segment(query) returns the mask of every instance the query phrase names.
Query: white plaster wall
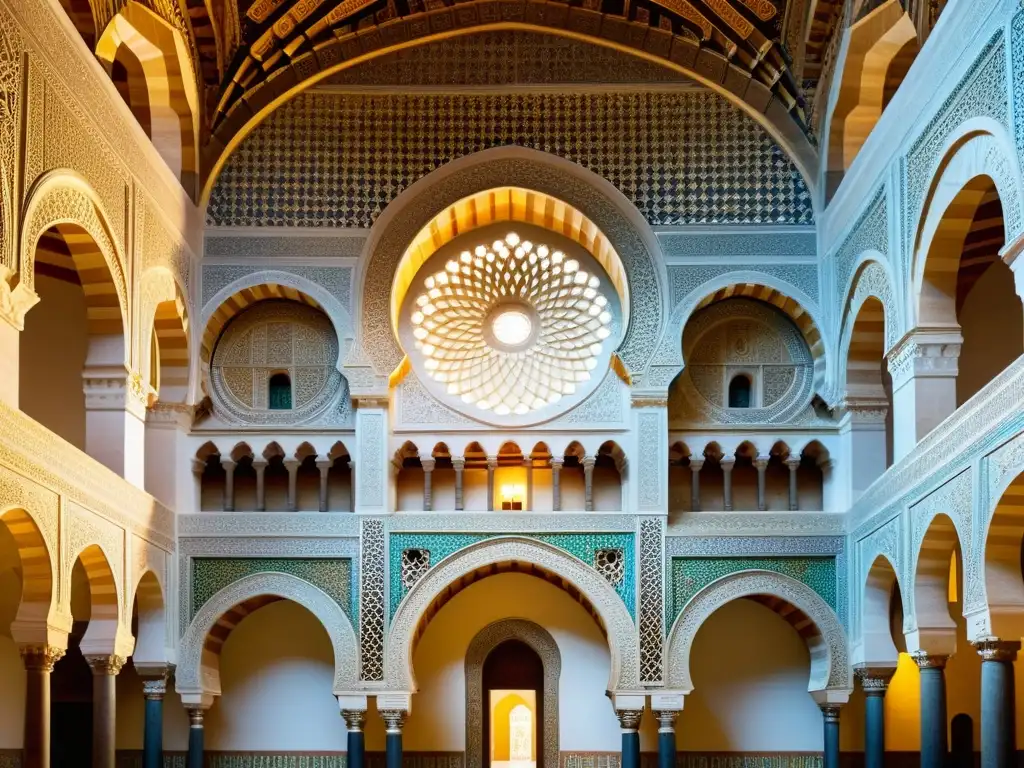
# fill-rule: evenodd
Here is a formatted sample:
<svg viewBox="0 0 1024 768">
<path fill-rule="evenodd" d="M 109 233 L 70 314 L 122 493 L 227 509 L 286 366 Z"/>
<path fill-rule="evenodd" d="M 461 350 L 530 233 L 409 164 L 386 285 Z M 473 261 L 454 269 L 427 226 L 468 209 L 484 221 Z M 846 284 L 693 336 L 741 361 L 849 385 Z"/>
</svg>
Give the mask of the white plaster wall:
<svg viewBox="0 0 1024 768">
<path fill-rule="evenodd" d="M 35 288 L 40 296 L 40 303 L 27 314 L 20 342 L 20 408 L 33 418 L 77 447 L 85 449 L 85 412 L 82 375 L 87 349 L 86 309 L 82 287 L 37 274 Z"/>
<path fill-rule="evenodd" d="M 20 565 L 17 550 L 13 539 L 4 526 L 0 523 L 0 749 L 20 749 L 23 745 L 25 687 L 26 676 L 17 646 L 10 636 L 10 625 L 17 613 L 21 592 Z"/>
<path fill-rule="evenodd" d="M 609 671 L 609 657 L 606 642 L 589 614 L 563 591 L 535 577 L 519 574 L 500 574 L 479 581 L 457 595 L 432 620 L 413 655 L 418 692 L 413 699 L 413 712 L 406 725 L 404 745 L 410 751 L 462 751 L 465 747 L 465 655 L 470 642 L 479 631 L 492 622 L 511 617 L 530 619 L 546 629 L 558 644 L 562 662 L 560 685 L 560 746 L 561 750 L 612 751 L 620 750 L 620 731 L 610 703 L 605 694 Z M 382 747 L 371 740 L 367 747 L 374 749 Z"/>
<path fill-rule="evenodd" d="M 820 711 L 807 690 L 810 666 L 806 645 L 789 624 L 765 606 L 746 600 L 738 600 L 723 606 L 699 629 L 694 642 L 691 664 L 694 692 L 686 698 L 677 729 L 678 749 L 690 751 L 808 751 L 822 750 L 823 729 Z"/>
<path fill-rule="evenodd" d="M 1024 316 L 1020 300 L 1015 291 L 1013 274 L 1005 264 L 998 262 L 992 264 L 980 277 L 966 297 L 958 315 L 964 341 L 961 350 L 957 380 L 957 404 L 961 405 L 1024 352 Z"/>
</svg>

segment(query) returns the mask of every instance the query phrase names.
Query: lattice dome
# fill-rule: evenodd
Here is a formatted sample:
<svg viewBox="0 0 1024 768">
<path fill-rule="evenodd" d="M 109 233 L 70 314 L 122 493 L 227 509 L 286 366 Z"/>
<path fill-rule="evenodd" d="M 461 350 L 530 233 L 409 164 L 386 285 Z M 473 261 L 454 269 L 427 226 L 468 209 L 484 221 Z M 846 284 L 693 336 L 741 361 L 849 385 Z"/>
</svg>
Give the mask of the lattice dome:
<svg viewBox="0 0 1024 768">
<path fill-rule="evenodd" d="M 414 347 L 422 371 L 447 397 L 480 414 L 501 417 L 525 416 L 588 393 L 604 375 L 618 323 L 617 294 L 599 265 L 579 248 L 572 250 L 558 236 L 537 230 L 521 237 L 506 223 L 502 236 L 493 240 L 483 232 L 457 239 L 455 247 L 424 264 L 406 295 L 404 310 L 405 334 Z"/>
</svg>

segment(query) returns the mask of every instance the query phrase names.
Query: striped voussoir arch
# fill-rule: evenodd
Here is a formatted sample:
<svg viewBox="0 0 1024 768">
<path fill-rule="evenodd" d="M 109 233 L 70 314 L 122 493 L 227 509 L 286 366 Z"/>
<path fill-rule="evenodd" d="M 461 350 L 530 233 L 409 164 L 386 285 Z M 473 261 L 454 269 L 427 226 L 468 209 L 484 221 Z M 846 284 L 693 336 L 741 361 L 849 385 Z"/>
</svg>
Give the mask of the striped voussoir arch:
<svg viewBox="0 0 1024 768">
<path fill-rule="evenodd" d="M 773 611 L 794 628 L 801 638 L 807 641 L 821 636 L 821 630 L 809 616 L 798 608 L 787 601 L 775 595 L 763 594 L 749 595 L 747 599 L 763 605 Z"/>
<path fill-rule="evenodd" d="M 264 283 L 244 288 L 233 294 L 220 304 L 210 317 L 204 330 L 201 348 L 201 360 L 208 364 L 212 358 L 212 353 L 221 334 L 231 320 L 253 304 L 266 300 L 289 300 L 303 303 L 316 309 L 323 310 L 317 301 L 301 291 L 291 287 L 273 283 Z"/>
<path fill-rule="evenodd" d="M 287 599 L 276 595 L 257 595 L 237 604 L 222 614 L 208 632 L 204 642 L 204 654 L 219 655 L 230 633 L 248 616 L 262 607 L 278 601 Z"/>
<path fill-rule="evenodd" d="M 165 301 L 158 304 L 155 311 L 153 329 L 156 339 L 160 372 L 160 388 L 169 386 L 187 388 L 189 371 L 188 330 L 189 321 L 187 307 L 179 292 L 174 299 Z"/>
<path fill-rule="evenodd" d="M 36 248 L 35 267 L 36 273 L 81 286 L 85 296 L 89 334 L 97 336 L 119 335 L 124 333 L 123 317 L 116 288 L 103 254 L 93 238 L 86 230 L 76 224 L 62 223 L 50 228 L 40 238 Z"/>
<path fill-rule="evenodd" d="M 693 315 L 714 303 L 727 299 L 740 297 L 758 300 L 772 305 L 787 315 L 801 332 L 810 350 L 814 363 L 816 378 L 824 373 L 825 357 L 824 343 L 819 329 L 812 316 L 801 304 L 778 289 L 755 283 L 737 283 L 726 286 L 703 298 L 693 309 Z"/>
<path fill-rule="evenodd" d="M 30 515 L 23 509 L 16 508 L 6 511 L 0 518 L 13 538 L 18 551 L 22 570 L 22 606 L 40 606 L 44 616 L 49 607 L 53 594 L 53 571 L 49 553 L 40 530 Z"/>
<path fill-rule="evenodd" d="M 84 569 L 88 580 L 91 600 L 91 616 L 90 621 L 111 621 L 116 623 L 119 617 L 117 587 L 113 571 L 108 559 L 99 545 L 94 544 L 87 547 L 79 554 L 78 558 Z"/>
<path fill-rule="evenodd" d="M 1000 497 L 995 507 L 984 541 L 984 574 L 987 601 L 994 620 L 1000 615 L 1012 614 L 1019 615 L 1024 609 L 1024 583 L 1021 579 L 1021 549 L 1024 538 L 1024 472 L 1016 476 Z M 993 627 L 994 631 L 1001 631 L 1001 627 Z"/>
</svg>

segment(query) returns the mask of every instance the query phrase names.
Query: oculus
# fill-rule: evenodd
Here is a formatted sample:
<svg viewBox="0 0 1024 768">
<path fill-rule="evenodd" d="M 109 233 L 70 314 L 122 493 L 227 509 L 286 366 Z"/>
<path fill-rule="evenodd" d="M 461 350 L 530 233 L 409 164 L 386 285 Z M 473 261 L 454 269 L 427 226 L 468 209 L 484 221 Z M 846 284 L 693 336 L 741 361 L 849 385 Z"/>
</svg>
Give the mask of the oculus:
<svg viewBox="0 0 1024 768">
<path fill-rule="evenodd" d="M 618 294 L 598 263 L 577 244 L 553 232 L 506 223 L 459 236 L 422 265 L 405 296 L 401 336 L 414 366 L 437 396 L 482 420 L 545 415 L 557 406 L 570 407 L 587 395 L 605 374 L 619 324 Z"/>
</svg>

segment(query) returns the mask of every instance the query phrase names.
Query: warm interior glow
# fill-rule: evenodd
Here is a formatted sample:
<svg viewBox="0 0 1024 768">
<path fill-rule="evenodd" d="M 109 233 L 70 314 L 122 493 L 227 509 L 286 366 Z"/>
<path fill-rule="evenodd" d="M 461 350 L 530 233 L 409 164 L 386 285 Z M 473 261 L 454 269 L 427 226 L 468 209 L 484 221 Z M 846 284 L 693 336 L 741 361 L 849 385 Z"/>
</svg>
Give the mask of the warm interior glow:
<svg viewBox="0 0 1024 768">
<path fill-rule="evenodd" d="M 492 328 L 494 335 L 501 343 L 513 347 L 522 345 L 528 340 L 532 331 L 532 322 L 526 314 L 517 310 L 507 310 L 497 315 L 492 322 Z"/>
<path fill-rule="evenodd" d="M 501 491 L 502 497 L 502 501 L 517 502 L 522 500 L 523 492 L 523 488 L 521 485 L 510 484 L 506 485 L 503 485 Z"/>
<path fill-rule="evenodd" d="M 536 692 L 532 690 L 490 690 L 490 761 L 492 768 L 535 768 L 537 743 L 536 724 Z"/>
</svg>

